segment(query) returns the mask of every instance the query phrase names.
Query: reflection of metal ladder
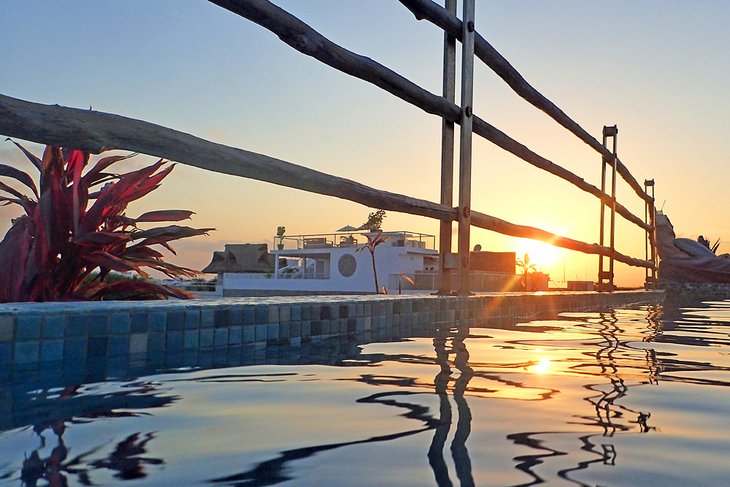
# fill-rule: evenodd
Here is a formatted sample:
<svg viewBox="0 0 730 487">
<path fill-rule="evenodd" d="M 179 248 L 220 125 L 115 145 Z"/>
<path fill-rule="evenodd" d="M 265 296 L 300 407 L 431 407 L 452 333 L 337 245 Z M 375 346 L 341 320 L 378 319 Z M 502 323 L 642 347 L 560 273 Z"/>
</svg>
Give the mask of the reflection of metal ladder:
<svg viewBox="0 0 730 487">
<path fill-rule="evenodd" d="M 615 249 L 615 225 L 616 203 L 617 149 L 617 136 L 618 130 L 616 125 L 612 126 L 603 126 L 603 147 L 607 147 L 607 143 L 609 136 L 613 139 L 611 155 L 602 155 L 602 167 L 601 190 L 604 195 L 606 194 L 606 181 L 607 165 L 610 165 L 612 174 L 611 183 L 611 192 L 610 196 L 601 198 L 600 221 L 600 233 L 599 244 L 604 247 L 605 235 L 605 210 L 607 205 L 610 209 L 609 246 L 612 254 L 608 258 L 608 271 L 604 267 L 604 256 L 599 254 L 599 266 L 597 286 L 597 291 L 613 291 L 614 287 L 614 258 L 613 253 Z"/>
</svg>

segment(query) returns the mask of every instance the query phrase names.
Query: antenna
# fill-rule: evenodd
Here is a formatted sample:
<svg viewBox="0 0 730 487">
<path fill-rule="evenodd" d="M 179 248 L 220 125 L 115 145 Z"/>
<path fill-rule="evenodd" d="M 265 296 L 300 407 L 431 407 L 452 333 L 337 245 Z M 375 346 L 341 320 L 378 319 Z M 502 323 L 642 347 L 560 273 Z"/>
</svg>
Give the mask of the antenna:
<svg viewBox="0 0 730 487">
<path fill-rule="evenodd" d="M 659 211 L 663 212 L 664 205 L 666 204 L 666 198 L 663 202 L 663 203 Z"/>
</svg>

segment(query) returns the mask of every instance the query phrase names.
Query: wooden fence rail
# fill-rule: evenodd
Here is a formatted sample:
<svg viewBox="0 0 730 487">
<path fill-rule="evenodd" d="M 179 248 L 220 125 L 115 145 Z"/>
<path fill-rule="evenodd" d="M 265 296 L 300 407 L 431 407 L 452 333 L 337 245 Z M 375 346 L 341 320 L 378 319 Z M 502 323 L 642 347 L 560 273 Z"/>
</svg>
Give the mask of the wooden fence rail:
<svg viewBox="0 0 730 487">
<path fill-rule="evenodd" d="M 76 148 L 94 153 L 117 149 L 128 150 L 170 159 L 185 164 L 220 173 L 249 178 L 348 200 L 369 206 L 439 219 L 456 220 L 456 211 L 453 207 L 372 188 L 363 184 L 256 153 L 219 144 L 162 126 L 113 114 L 30 102 L 0 94 L 0 134 L 40 143 Z M 514 224 L 486 214 L 472 211 L 472 225 L 511 236 L 542 240 L 557 246 L 589 254 L 608 256 L 632 266 L 651 267 L 652 262 L 633 258 L 599 245 L 585 243 L 531 227 Z"/>
<path fill-rule="evenodd" d="M 443 222 L 441 242 L 443 246 L 445 229 L 462 214 L 471 225 L 511 236 L 545 241 L 558 247 L 606 257 L 633 266 L 655 270 L 655 262 L 627 256 L 610 247 L 578 241 L 529 226 L 520 225 L 471 210 L 468 200 L 461 210 L 452 206 L 451 188 L 445 188 L 442 180 L 442 200 L 438 203 L 373 188 L 360 183 L 252 152 L 215 143 L 162 126 L 113 114 L 33 103 L 0 94 L 0 134 L 37 142 L 77 148 L 95 153 L 113 149 L 125 149 L 161 157 L 220 173 L 244 177 L 353 201 L 364 205 L 439 219 Z M 604 204 L 615 208 L 615 212 L 651 234 L 653 226 L 632 213 L 608 194 L 572 172 L 541 156 L 482 119 L 471 114 L 470 103 L 461 102 L 469 110 L 466 119 L 453 97 L 453 86 L 444 78 L 444 97 L 433 94 L 390 69 L 365 56 L 354 53 L 336 44 L 294 16 L 266 0 L 208 0 L 213 3 L 258 24 L 272 32 L 293 48 L 342 72 L 371 83 L 426 112 L 442 118 L 447 135 L 451 126 L 451 143 L 445 134 L 442 149 L 445 155 L 450 146 L 453 157 L 453 123 L 464 123 L 467 131 L 472 124 L 473 132 L 532 165 L 552 174 L 597 197 Z M 602 155 L 603 159 L 612 158 L 615 169 L 644 201 L 653 208 L 653 200 L 615 155 L 528 83 L 468 22 L 464 24 L 455 16 L 455 4 L 449 0 L 450 12 L 429 0 L 399 0 L 419 19 L 425 19 L 444 30 L 446 45 L 474 34 L 474 55 L 469 48 L 469 61 L 475 55 L 492 69 L 516 92 Z M 468 232 L 463 240 L 460 232 L 459 255 L 468 255 Z M 469 160 L 467 177 L 460 176 L 460 191 L 471 182 Z M 453 69 L 453 52 L 445 60 L 444 74 Z M 460 267 L 460 292 L 469 289 Z"/>
<path fill-rule="evenodd" d="M 281 40 L 295 49 L 320 61 L 340 71 L 373 84 L 428 113 L 438 115 L 451 122 L 459 123 L 461 110 L 459 106 L 422 88 L 394 71 L 371 59 L 352 52 L 336 44 L 293 15 L 266 0 L 208 0 L 258 24 L 276 34 Z M 538 154 L 479 117 L 473 116 L 473 132 L 529 163 L 566 181 L 608 203 L 611 197 L 579 176 Z M 651 230 L 648 225 L 622 205 L 617 203 L 616 212 L 646 231 Z"/>
</svg>

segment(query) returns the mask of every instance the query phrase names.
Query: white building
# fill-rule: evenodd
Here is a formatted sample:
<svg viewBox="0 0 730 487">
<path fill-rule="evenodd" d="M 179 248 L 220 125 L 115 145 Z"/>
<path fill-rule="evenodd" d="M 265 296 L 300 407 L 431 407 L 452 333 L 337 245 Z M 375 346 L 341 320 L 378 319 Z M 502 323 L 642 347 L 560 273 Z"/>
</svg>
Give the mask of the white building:
<svg viewBox="0 0 730 487">
<path fill-rule="evenodd" d="M 376 238 L 377 232 L 352 231 L 321 234 L 286 236 L 277 250 L 270 251 L 266 256 L 260 255 L 245 257 L 253 266 L 241 266 L 243 258 L 235 255 L 227 245 L 225 252 L 217 252 L 205 272 L 216 272 L 218 276 L 218 292 L 225 296 L 293 294 L 375 293 L 375 285 L 372 256 L 366 245 L 369 237 Z M 385 286 L 390 294 L 413 291 L 416 271 L 434 272 L 438 266 L 438 253 L 435 249 L 435 237 L 431 235 L 401 231 L 393 232 L 382 232 L 381 237 L 387 241 L 375 247 L 374 255 L 379 287 Z M 262 245 L 248 247 L 260 249 Z"/>
</svg>

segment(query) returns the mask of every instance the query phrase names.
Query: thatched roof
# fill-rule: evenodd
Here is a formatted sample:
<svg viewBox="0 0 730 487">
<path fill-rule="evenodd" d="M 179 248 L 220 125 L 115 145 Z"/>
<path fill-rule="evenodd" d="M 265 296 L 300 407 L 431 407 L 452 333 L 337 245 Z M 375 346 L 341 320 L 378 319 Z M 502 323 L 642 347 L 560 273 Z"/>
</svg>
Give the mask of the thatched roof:
<svg viewBox="0 0 730 487">
<path fill-rule="evenodd" d="M 261 244 L 226 244 L 223 251 L 214 251 L 212 260 L 201 272 L 206 273 L 239 272 L 242 273 L 266 273 L 274 271 L 274 256 L 268 253 L 268 246 L 265 242 Z"/>
</svg>

